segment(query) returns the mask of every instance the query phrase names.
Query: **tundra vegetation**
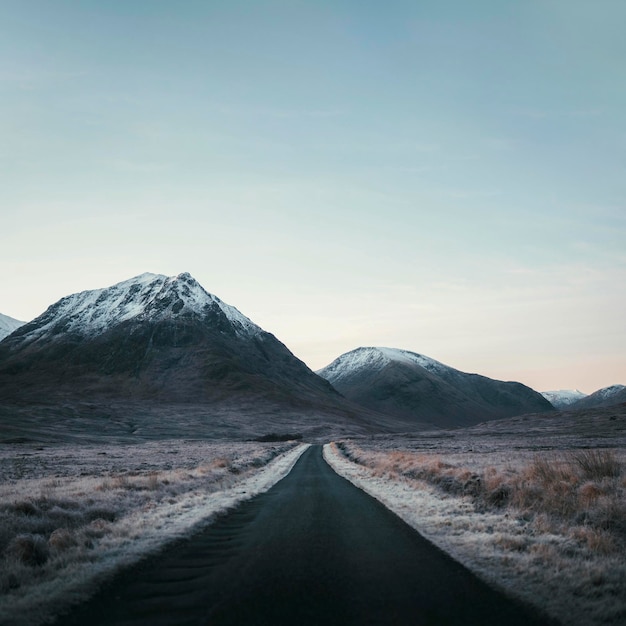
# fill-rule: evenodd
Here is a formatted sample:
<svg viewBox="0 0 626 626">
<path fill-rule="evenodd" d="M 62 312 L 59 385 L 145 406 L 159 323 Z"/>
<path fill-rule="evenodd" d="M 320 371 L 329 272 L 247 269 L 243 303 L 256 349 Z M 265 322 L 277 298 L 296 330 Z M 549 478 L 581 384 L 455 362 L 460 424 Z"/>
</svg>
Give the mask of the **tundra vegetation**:
<svg viewBox="0 0 626 626">
<path fill-rule="evenodd" d="M 283 466 L 295 452 L 293 442 L 272 443 L 250 442 L 242 443 L 175 441 L 170 440 L 132 445 L 51 445 L 13 444 L 0 446 L 0 624 L 40 624 L 70 603 L 88 596 L 106 578 L 122 567 L 161 547 L 164 543 L 184 536 L 226 508 L 266 488 L 289 468 Z M 259 479 L 260 470 L 274 460 L 264 473 L 273 475 Z"/>
<path fill-rule="evenodd" d="M 542 439 L 513 428 L 509 419 L 485 430 L 409 436 L 395 436 L 341 441 L 326 447 L 325 455 L 337 471 L 383 502 L 419 531 L 493 585 L 532 604 L 565 625 L 626 624 L 626 452 L 621 435 L 603 439 L 602 433 L 571 435 L 575 429 L 545 429 Z M 624 424 L 624 410 L 618 417 L 608 416 L 614 431 L 616 418 Z M 591 416 L 590 424 L 604 416 Z"/>
</svg>

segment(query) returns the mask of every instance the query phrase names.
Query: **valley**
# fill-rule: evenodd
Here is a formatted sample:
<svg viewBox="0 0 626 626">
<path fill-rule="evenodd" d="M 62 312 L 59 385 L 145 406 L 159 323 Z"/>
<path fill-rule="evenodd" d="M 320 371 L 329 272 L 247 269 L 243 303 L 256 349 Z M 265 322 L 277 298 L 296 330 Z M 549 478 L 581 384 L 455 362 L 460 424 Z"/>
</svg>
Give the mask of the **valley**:
<svg viewBox="0 0 626 626">
<path fill-rule="evenodd" d="M 624 497 L 626 485 L 626 408 L 623 385 L 613 385 L 588 395 L 568 390 L 540 393 L 520 383 L 466 373 L 416 352 L 382 347 L 361 347 L 342 355 L 315 374 L 281 342 L 184 273 L 174 277 L 146 273 L 107 288 L 73 294 L 51 305 L 41 316 L 25 324 L 3 317 L 8 333 L 0 344 L 0 622 L 20 626 L 42 624 L 123 579 L 131 570 L 194 537 L 221 516 L 240 516 L 244 500 L 256 512 L 257 498 L 287 476 L 309 445 L 323 444 L 325 460 L 306 461 L 297 473 L 303 486 L 320 473 L 335 485 L 333 470 L 379 501 L 409 525 L 400 532 L 419 533 L 479 577 L 471 585 L 494 587 L 497 596 L 524 605 L 539 622 L 584 625 L 619 624 L 626 616 L 626 576 L 620 556 L 626 548 Z M 305 575 L 316 580 L 325 569 L 323 538 L 317 536 Z M 412 595 L 404 586 L 401 594 L 388 587 L 384 594 L 406 600 L 400 623 L 411 624 Z M 306 507 L 331 515 L 323 488 L 314 488 Z M 344 550 L 341 579 L 361 580 Z M 330 524 L 346 543 L 355 532 L 355 520 L 342 529 Z M 288 521 L 290 507 L 306 508 L 294 494 L 279 514 Z M 367 583 L 362 585 L 351 600 L 366 605 Z M 393 569 L 395 559 L 382 553 L 370 557 Z M 239 612 L 237 598 L 223 621 L 230 624 Z M 456 607 L 452 624 L 461 624 L 465 598 Z M 369 541 L 385 545 L 390 539 L 374 530 Z M 245 560 L 259 547 L 253 543 L 235 558 Z M 210 557 L 205 574 L 217 584 Z M 445 615 L 446 594 L 433 615 Z M 175 611 L 161 621 L 178 625 Z M 357 549 L 367 561 L 367 539 Z M 408 576 L 416 586 L 423 573 Z M 297 535 L 289 550 L 299 552 Z M 285 599 L 283 619 L 292 605 Z"/>
<path fill-rule="evenodd" d="M 11 0 L 2 3 L 0 93 L 0 626 L 626 626 L 626 87 L 626 0 L 423 1 Z"/>
</svg>

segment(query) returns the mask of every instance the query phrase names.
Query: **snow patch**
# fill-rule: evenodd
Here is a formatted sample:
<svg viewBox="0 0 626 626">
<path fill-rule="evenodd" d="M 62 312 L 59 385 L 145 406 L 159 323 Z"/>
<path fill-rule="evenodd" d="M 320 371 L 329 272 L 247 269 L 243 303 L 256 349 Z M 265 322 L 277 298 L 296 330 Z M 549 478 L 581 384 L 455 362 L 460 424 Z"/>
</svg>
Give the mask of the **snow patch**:
<svg viewBox="0 0 626 626">
<path fill-rule="evenodd" d="M 542 396 L 552 403 L 555 408 L 562 408 L 570 405 L 588 396 L 584 393 L 578 390 L 553 390 L 549 391 L 540 392 Z"/>
<path fill-rule="evenodd" d="M 594 392 L 593 396 L 603 400 L 608 399 L 626 389 L 626 385 L 616 384 L 601 389 L 595 392 Z"/>
<path fill-rule="evenodd" d="M 361 347 L 342 355 L 330 364 L 316 373 L 333 383 L 360 370 L 365 369 L 372 371 L 379 371 L 393 362 L 405 363 L 421 367 L 432 373 L 439 374 L 456 370 L 429 357 L 406 350 L 384 347 Z"/>
</svg>

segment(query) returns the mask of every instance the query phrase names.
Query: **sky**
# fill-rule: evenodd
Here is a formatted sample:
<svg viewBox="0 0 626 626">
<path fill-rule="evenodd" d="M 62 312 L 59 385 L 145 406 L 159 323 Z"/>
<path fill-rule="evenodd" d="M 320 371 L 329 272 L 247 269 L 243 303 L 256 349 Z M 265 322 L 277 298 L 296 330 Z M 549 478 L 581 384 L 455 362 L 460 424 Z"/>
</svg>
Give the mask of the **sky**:
<svg viewBox="0 0 626 626">
<path fill-rule="evenodd" d="M 417 351 L 462 370 L 525 383 L 538 390 L 577 388 L 587 392 L 626 380 L 626 37 L 626 4 L 621 0 L 387 0 L 226 0 L 3 0 L 0 34 L 0 313 L 29 321 L 66 294 L 107 286 L 147 271 L 169 275 L 188 271 L 207 289 L 274 334 L 314 370 L 357 346 L 388 346 Z"/>
</svg>

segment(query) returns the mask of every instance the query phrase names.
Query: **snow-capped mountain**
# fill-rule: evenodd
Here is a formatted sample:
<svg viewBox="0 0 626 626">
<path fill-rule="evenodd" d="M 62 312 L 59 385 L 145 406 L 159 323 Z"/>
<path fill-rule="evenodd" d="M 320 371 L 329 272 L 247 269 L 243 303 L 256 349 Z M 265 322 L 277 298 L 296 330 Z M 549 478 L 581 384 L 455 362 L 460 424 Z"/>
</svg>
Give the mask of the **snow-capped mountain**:
<svg viewBox="0 0 626 626">
<path fill-rule="evenodd" d="M 183 402 L 203 402 L 234 393 L 293 399 L 342 399 L 328 383 L 316 375 L 271 334 L 264 331 L 236 309 L 210 294 L 187 272 L 174 277 L 152 274 L 145 274 L 109 287 L 70 295 L 49 307 L 41 316 L 17 329 L 0 344 L 0 395 L 19 391 L 20 395 L 83 394 Z"/>
<path fill-rule="evenodd" d="M 433 359 L 410 351 L 388 348 L 362 347 L 342 355 L 317 373 L 326 379 L 347 398 L 365 407 L 410 421 L 425 421 L 438 426 L 466 426 L 484 421 L 527 413 L 553 410 L 552 405 L 540 394 L 520 383 L 496 381 L 480 375 L 464 373 Z"/>
<path fill-rule="evenodd" d="M 225 327 L 229 327 L 241 336 L 251 336 L 264 332 L 235 308 L 222 302 L 219 298 L 207 292 L 190 274 L 186 273 L 173 277 L 149 273 L 145 273 L 107 288 L 85 291 L 65 297 L 50 307 L 36 320 L 31 329 L 22 333 L 24 339 L 35 341 L 55 334 L 59 331 L 92 338 L 105 332 L 116 325 L 132 320 L 149 320 L 153 322 L 177 319 L 201 319 L 211 316 Z"/>
<path fill-rule="evenodd" d="M 588 395 L 578 390 L 554 390 L 550 391 L 539 392 L 556 408 L 561 409 L 567 407 L 581 400 Z"/>
<path fill-rule="evenodd" d="M 621 384 L 616 384 L 600 389 L 570 406 L 574 409 L 585 409 L 606 407 L 626 402 L 626 386 Z"/>
<path fill-rule="evenodd" d="M 394 362 L 417 365 L 435 374 L 442 374 L 452 369 L 437 361 L 426 356 L 405 350 L 382 347 L 362 347 L 343 354 L 330 364 L 318 372 L 323 377 L 335 384 L 341 385 L 343 381 L 354 376 L 357 372 L 368 369 L 382 370 L 387 365 Z"/>
<path fill-rule="evenodd" d="M 0 315 L 0 341 L 23 325 L 26 323 L 10 317 L 2 314 Z"/>
</svg>

